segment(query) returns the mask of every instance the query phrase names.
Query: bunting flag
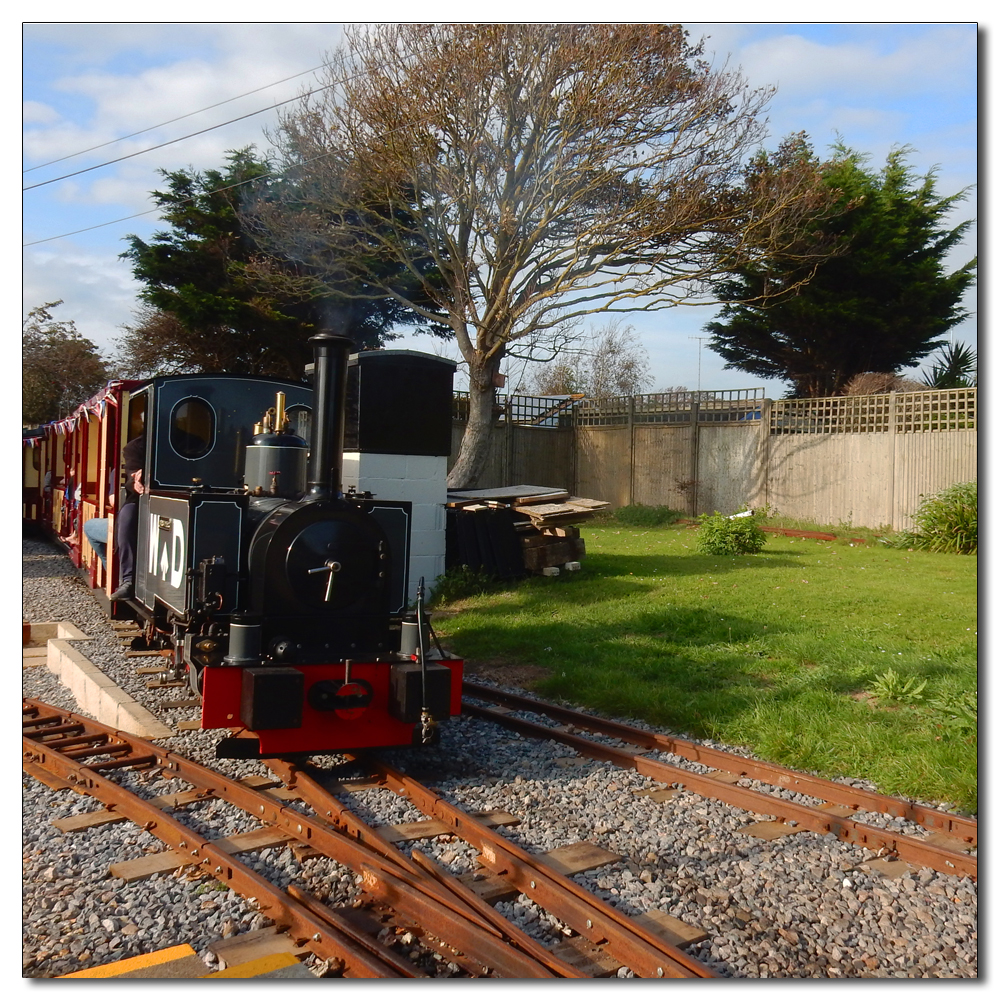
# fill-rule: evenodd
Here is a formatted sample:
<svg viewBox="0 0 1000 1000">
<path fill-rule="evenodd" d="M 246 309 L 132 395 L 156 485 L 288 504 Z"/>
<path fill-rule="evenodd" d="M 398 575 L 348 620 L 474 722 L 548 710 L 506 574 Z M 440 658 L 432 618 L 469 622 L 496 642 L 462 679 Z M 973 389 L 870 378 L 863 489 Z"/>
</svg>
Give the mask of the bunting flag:
<svg viewBox="0 0 1000 1000">
<path fill-rule="evenodd" d="M 23 447 L 34 447 L 45 438 L 73 433 L 82 423 L 89 423 L 91 414 L 95 415 L 98 420 L 103 419 L 110 401 L 114 400 L 116 391 L 125 384 L 121 379 L 109 383 L 98 393 L 76 408 L 68 417 L 43 425 L 41 437 L 23 437 Z"/>
</svg>

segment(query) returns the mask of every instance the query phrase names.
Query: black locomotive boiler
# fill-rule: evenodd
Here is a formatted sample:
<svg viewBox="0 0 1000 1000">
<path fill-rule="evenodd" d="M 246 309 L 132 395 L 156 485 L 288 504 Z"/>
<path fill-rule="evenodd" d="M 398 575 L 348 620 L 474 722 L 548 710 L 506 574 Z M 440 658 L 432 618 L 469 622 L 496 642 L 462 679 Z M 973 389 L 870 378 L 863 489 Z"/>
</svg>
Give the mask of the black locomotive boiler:
<svg viewBox="0 0 1000 1000">
<path fill-rule="evenodd" d="M 236 730 L 218 743 L 218 756 L 251 758 L 434 742 L 439 721 L 460 712 L 462 663 L 441 653 L 434 658 L 423 627 L 407 611 L 411 506 L 408 502 L 340 491 L 350 340 L 323 332 L 312 339 L 315 356 L 313 386 L 248 377 L 195 375 L 157 378 L 132 393 L 130 406 L 144 409 L 146 442 L 132 606 L 153 642 L 173 648 L 169 676 L 186 677 L 202 699 L 202 728 Z"/>
</svg>

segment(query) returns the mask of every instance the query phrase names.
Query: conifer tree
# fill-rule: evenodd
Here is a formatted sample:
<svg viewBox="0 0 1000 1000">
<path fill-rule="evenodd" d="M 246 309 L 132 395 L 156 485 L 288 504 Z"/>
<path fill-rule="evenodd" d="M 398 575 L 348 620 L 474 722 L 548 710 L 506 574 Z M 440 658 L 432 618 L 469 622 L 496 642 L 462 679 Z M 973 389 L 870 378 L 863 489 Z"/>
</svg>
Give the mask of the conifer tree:
<svg viewBox="0 0 1000 1000">
<path fill-rule="evenodd" d="M 866 168 L 867 157 L 838 143 L 829 162 L 817 165 L 827 186 L 838 195 L 839 210 L 803 228 L 803 239 L 824 238 L 837 244 L 837 252 L 815 265 L 774 253 L 762 262 L 734 269 L 730 276 L 713 287 L 724 306 L 718 318 L 704 327 L 715 336 L 709 345 L 728 362 L 724 367 L 789 382 L 792 396 L 811 397 L 839 394 L 852 377 L 863 372 L 893 372 L 912 366 L 945 342 L 941 337 L 969 314 L 960 306 L 963 293 L 975 280 L 976 258 L 949 274 L 943 260 L 971 226 L 970 220 L 949 228 L 943 223 L 955 204 L 966 197 L 966 189 L 950 196 L 938 195 L 934 170 L 918 178 L 906 161 L 910 148 L 893 149 L 880 172 Z M 803 136 L 800 153 L 816 158 Z"/>
<path fill-rule="evenodd" d="M 307 340 L 324 326 L 353 339 L 359 350 L 377 349 L 393 338 L 392 327 L 414 322 L 416 315 L 392 299 L 357 298 L 357 279 L 346 277 L 336 260 L 327 262 L 320 273 L 291 254 L 274 253 L 253 226 L 254 214 L 279 191 L 286 203 L 296 198 L 285 179 L 273 176 L 270 161 L 257 156 L 253 146 L 227 153 L 225 170 L 162 172 L 168 189 L 152 193 L 170 230 L 157 232 L 149 243 L 133 235 L 128 237 L 130 248 L 120 256 L 132 262 L 134 275 L 144 286 L 139 296 L 145 306 L 118 342 L 120 372 L 137 377 L 195 369 L 299 379 L 312 355 Z"/>
</svg>

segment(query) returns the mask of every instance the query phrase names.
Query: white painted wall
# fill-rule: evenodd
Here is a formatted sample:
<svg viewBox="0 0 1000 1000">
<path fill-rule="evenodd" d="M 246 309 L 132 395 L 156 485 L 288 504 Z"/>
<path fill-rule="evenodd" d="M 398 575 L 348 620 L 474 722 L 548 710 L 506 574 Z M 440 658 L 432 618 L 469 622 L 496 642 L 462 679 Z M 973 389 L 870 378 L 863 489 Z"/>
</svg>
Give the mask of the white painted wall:
<svg viewBox="0 0 1000 1000">
<path fill-rule="evenodd" d="M 408 599 L 415 602 L 418 580 L 424 577 L 427 596 L 432 591 L 437 580 L 445 571 L 445 510 L 448 456 L 423 456 L 346 452 L 343 456 L 342 481 L 345 493 L 352 486 L 359 492 L 371 492 L 376 499 L 406 501 L 412 504 L 410 571 L 408 585 Z"/>
</svg>

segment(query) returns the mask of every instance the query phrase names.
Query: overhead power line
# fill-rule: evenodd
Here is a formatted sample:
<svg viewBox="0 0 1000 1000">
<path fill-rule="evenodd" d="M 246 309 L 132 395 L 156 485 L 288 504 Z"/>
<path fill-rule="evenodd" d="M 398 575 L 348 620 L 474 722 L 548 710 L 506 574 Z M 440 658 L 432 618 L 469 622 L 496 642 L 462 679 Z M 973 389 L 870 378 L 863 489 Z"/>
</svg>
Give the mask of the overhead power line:
<svg viewBox="0 0 1000 1000">
<path fill-rule="evenodd" d="M 203 134 L 216 128 L 220 128 L 232 123 L 283 105 L 295 100 L 299 100 L 311 96 L 316 93 L 331 89 L 339 85 L 343 85 L 353 79 L 357 75 L 361 75 L 362 70 L 359 73 L 343 79 L 333 81 L 329 84 L 282 102 L 278 102 L 271 106 L 231 120 L 220 124 L 179 138 L 126 156 L 100 164 L 56 178 L 22 189 L 25 191 L 77 175 L 104 166 L 112 164 L 139 155 L 143 152 L 148 152 L 176 142 L 199 135 Z M 88 232 L 134 219 L 143 217 L 159 210 L 155 208 L 149 210 L 106 222 L 97 224 L 61 234 L 21 244 L 25 248 Z M 269 172 L 236 184 L 222 187 L 206 194 L 210 195 L 219 193 L 239 187 L 254 180 L 270 179 L 282 176 L 284 172 Z M 432 120 L 432 115 L 425 118 L 387 131 L 383 136 L 387 136 L 407 128 L 423 124 Z M 324 153 L 303 162 L 303 165 L 325 157 L 330 153 Z M 403 58 L 410 59 L 415 53 L 409 53 Z"/>
<path fill-rule="evenodd" d="M 166 126 L 204 112 L 224 105 L 319 70 L 329 65 L 327 62 L 311 68 L 208 106 L 116 138 L 24 169 L 23 174 L 88 153 Z"/>
<path fill-rule="evenodd" d="M 129 159 L 215 130 L 313 95 L 336 86 L 338 81 L 302 94 L 229 120 L 123 156 L 24 187 L 21 191 L 25 192 Z"/>
<path fill-rule="evenodd" d="M 141 217 L 158 212 L 159 208 L 155 208 L 128 216 L 65 233 L 22 244 L 22 248 L 29 247 L 84 233 Z M 271 171 L 231 185 L 227 185 L 204 194 L 209 196 L 235 189 L 249 183 L 256 181 L 280 178 L 286 171 Z M 424 124 L 432 120 L 432 115 L 414 122 L 410 122 L 382 134 L 382 139 L 405 129 Z M 299 167 L 316 161 L 332 154 L 332 150 L 303 161 L 295 166 Z M 186 200 L 192 203 L 195 199 L 191 198 Z"/>
</svg>

